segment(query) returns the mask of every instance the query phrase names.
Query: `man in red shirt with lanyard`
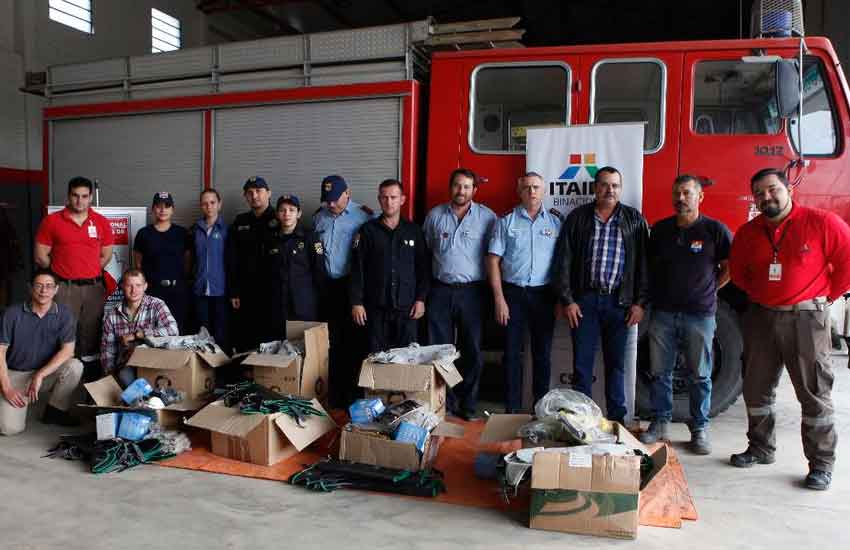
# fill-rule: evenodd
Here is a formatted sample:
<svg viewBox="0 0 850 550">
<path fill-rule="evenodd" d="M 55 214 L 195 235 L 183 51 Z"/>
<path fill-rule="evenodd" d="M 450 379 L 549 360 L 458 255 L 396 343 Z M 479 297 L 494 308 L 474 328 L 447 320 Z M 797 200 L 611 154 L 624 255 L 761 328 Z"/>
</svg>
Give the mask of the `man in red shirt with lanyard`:
<svg viewBox="0 0 850 550">
<path fill-rule="evenodd" d="M 92 181 L 82 177 L 75 177 L 68 182 L 68 200 L 64 209 L 49 215 L 43 220 L 37 232 L 34 254 L 36 264 L 55 273 L 60 279 L 56 302 L 68 306 L 77 321 L 76 354 L 85 361 L 97 353 L 105 296 L 102 273 L 103 267 L 110 261 L 112 254 L 113 236 L 110 224 L 105 217 L 90 209 L 93 189 Z"/>
<path fill-rule="evenodd" d="M 805 484 L 809 489 L 826 490 L 831 482 L 837 438 L 834 426 L 831 393 L 834 377 L 829 360 L 831 348 L 829 305 L 850 288 L 850 229 L 836 214 L 793 204 L 788 180 L 782 170 L 764 169 L 752 176 L 750 188 L 761 215 L 739 228 L 733 242 L 729 261 L 732 281 L 748 294 L 751 304 L 742 319 L 745 351 L 745 368 L 743 390 L 749 422 L 747 451 L 731 455 L 731 464 L 741 468 L 773 463 L 776 448 L 774 400 L 783 365 L 787 369 L 802 409 L 802 434 L 804 453 L 810 465 Z"/>
</svg>

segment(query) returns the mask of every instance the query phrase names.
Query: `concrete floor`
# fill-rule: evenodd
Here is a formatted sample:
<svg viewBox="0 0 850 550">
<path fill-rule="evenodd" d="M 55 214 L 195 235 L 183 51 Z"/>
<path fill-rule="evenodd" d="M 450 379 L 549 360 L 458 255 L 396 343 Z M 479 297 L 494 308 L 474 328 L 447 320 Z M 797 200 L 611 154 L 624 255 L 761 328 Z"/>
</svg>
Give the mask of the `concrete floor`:
<svg viewBox="0 0 850 550">
<path fill-rule="evenodd" d="M 0 440 L 0 546 L 4 550 L 82 550 L 119 549 L 182 550 L 281 548 L 404 548 L 452 548 L 463 549 L 596 547 L 606 545 L 651 549 L 790 549 L 840 543 L 850 511 L 850 409 L 850 376 L 845 355 L 834 358 L 836 381 L 834 394 L 837 425 L 840 435 L 837 474 L 830 492 L 822 493 L 801 489 L 800 482 L 806 472 L 799 434 L 800 412 L 786 375 L 778 393 L 778 439 L 780 447 L 775 464 L 742 471 L 727 465 L 728 456 L 745 448 L 745 413 L 741 400 L 713 423 L 714 455 L 698 457 L 679 451 L 701 519 L 685 523 L 682 529 L 641 528 L 637 542 L 620 541 L 531 530 L 523 525 L 524 518 L 509 518 L 497 512 L 373 494 L 341 491 L 331 494 L 316 494 L 275 482 L 149 466 L 144 466 L 119 474 L 96 476 L 86 473 L 81 463 L 40 458 L 62 430 L 34 422 L 24 435 Z M 685 425 L 675 425 L 675 435 L 682 441 L 688 437 Z"/>
</svg>

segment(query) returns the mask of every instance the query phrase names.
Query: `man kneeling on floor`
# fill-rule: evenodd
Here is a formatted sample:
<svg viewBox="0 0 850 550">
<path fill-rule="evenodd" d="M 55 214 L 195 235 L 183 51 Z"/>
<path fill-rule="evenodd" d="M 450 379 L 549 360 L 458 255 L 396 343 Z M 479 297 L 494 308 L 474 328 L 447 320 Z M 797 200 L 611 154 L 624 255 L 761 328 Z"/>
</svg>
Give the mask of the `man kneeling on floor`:
<svg viewBox="0 0 850 550">
<path fill-rule="evenodd" d="M 135 346 L 143 342 L 146 337 L 173 336 L 178 335 L 178 325 L 164 301 L 146 294 L 147 284 L 144 274 L 140 270 L 130 269 L 123 274 L 121 281 L 124 298 L 120 304 L 108 310 L 104 317 L 101 344 L 101 362 L 105 374 L 116 374 L 119 382 L 125 387 L 134 381 L 136 377 L 135 369 L 126 366 Z"/>
<path fill-rule="evenodd" d="M 40 269 L 35 272 L 31 280 L 31 299 L 27 302 L 11 306 L 4 311 L 0 325 L 0 388 L 2 395 L 0 402 L 0 434 L 13 435 L 25 431 L 28 405 L 37 401 L 41 389 L 51 393 L 42 421 L 68 426 L 76 424 L 76 420 L 67 414 L 72 404 L 73 394 L 79 385 L 83 372 L 83 364 L 73 357 L 76 337 L 76 322 L 71 312 L 66 306 L 53 302 L 58 288 L 58 280 L 50 270 Z"/>
</svg>

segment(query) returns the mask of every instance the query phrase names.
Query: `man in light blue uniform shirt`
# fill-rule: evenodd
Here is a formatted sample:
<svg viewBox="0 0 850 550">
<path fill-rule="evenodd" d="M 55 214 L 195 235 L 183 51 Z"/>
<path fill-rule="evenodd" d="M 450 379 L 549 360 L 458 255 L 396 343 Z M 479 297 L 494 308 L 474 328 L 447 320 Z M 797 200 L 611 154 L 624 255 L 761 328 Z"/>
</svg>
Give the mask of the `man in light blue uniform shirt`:
<svg viewBox="0 0 850 550">
<path fill-rule="evenodd" d="M 447 405 L 450 413 L 468 420 L 475 419 L 480 377 L 483 364 L 480 351 L 482 323 L 487 302 L 484 259 L 490 234 L 497 217 L 488 207 L 473 201 L 479 185 L 478 178 L 471 170 L 460 168 L 453 171 L 449 179 L 450 202 L 434 207 L 427 216 L 423 228 L 427 244 L 432 253 L 432 281 L 427 310 L 430 344 L 453 344 L 457 333 L 457 346 L 461 355 L 458 365 L 464 380 L 450 391 Z"/>
<path fill-rule="evenodd" d="M 503 361 L 505 376 L 506 412 L 513 413 L 521 409 L 522 387 L 522 371 L 520 356 L 526 327 L 530 329 L 533 369 L 533 393 L 535 403 L 549 390 L 551 363 L 551 348 L 555 317 L 555 302 L 553 292 L 549 285 L 552 278 L 552 266 L 561 223 L 560 215 L 556 210 L 546 211 L 542 203 L 545 183 L 538 173 L 530 172 L 519 179 L 517 188 L 521 203 L 496 223 L 488 249 L 487 266 L 488 276 L 494 299 L 496 321 L 506 328 Z"/>
<path fill-rule="evenodd" d="M 374 215 L 371 209 L 352 200 L 350 190 L 345 180 L 339 175 L 331 175 L 323 179 L 321 186 L 321 207 L 313 216 L 314 229 L 323 246 L 328 277 L 327 286 L 321 300 L 322 318 L 329 322 L 329 395 L 332 406 L 347 408 L 357 396 L 357 377 L 359 363 L 365 353 L 366 336 L 364 331 L 355 326 L 351 317 L 351 305 L 349 299 L 349 278 L 351 253 L 353 240 L 361 225 Z"/>
</svg>

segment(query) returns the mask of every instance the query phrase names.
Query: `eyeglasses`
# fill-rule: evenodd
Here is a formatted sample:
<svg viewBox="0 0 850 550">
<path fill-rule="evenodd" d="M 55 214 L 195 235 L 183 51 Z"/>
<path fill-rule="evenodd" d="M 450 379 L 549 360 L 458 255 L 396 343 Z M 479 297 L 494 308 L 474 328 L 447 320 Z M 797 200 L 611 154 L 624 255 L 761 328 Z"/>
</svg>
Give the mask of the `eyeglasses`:
<svg viewBox="0 0 850 550">
<path fill-rule="evenodd" d="M 32 286 L 33 289 L 38 291 L 45 290 L 49 290 L 47 291 L 53 290 L 58 287 L 57 286 L 57 285 L 53 283 L 33 283 Z"/>
</svg>

